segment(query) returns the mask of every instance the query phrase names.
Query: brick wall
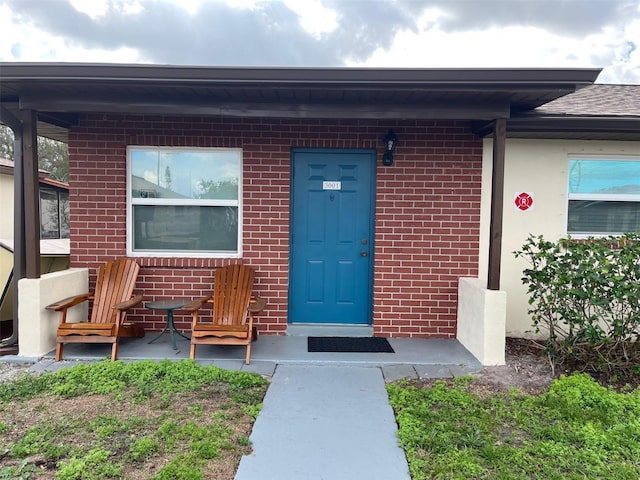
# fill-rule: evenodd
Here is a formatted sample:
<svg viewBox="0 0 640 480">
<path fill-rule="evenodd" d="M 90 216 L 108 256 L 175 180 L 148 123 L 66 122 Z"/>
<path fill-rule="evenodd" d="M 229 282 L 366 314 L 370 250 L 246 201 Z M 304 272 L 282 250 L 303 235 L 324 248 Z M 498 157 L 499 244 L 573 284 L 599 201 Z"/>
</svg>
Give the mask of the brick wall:
<svg viewBox="0 0 640 480">
<path fill-rule="evenodd" d="M 111 258 L 126 256 L 126 146 L 135 145 L 243 148 L 243 194 L 244 192 L 243 261 L 257 268 L 256 293 L 268 299 L 268 307 L 256 320 L 260 333 L 281 334 L 286 330 L 288 288 L 290 149 L 294 147 L 381 149 L 381 140 L 388 128 L 393 128 L 399 139 L 394 166 L 384 168 L 378 160 L 377 183 L 373 316 L 375 334 L 381 336 L 456 337 L 457 277 L 476 276 L 478 263 L 482 142 L 470 132 L 467 122 L 405 121 L 385 122 L 346 120 L 304 120 L 150 116 L 90 115 L 82 118 L 79 126 L 72 129 L 69 140 L 70 160 L 71 264 L 75 267 L 90 267 L 90 282 L 95 282 L 96 266 Z M 191 258 L 137 258 L 142 268 L 136 289 L 148 300 L 172 296 L 196 297 L 210 294 L 214 269 L 235 260 Z M 130 316 L 149 330 L 160 330 L 164 325 L 164 316 L 139 307 Z M 188 330 L 190 319 L 178 311 L 175 318 L 179 328 Z"/>
</svg>

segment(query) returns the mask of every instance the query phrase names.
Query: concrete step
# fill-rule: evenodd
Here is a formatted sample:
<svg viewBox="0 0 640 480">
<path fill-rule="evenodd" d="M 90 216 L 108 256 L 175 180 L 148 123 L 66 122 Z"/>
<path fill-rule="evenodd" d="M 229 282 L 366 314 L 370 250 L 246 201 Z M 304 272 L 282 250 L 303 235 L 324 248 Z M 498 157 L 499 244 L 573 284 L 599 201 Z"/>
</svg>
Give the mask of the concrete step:
<svg viewBox="0 0 640 480">
<path fill-rule="evenodd" d="M 286 335 L 291 336 L 328 336 L 351 337 L 373 337 L 373 327 L 370 325 L 333 324 L 288 324 Z"/>
</svg>

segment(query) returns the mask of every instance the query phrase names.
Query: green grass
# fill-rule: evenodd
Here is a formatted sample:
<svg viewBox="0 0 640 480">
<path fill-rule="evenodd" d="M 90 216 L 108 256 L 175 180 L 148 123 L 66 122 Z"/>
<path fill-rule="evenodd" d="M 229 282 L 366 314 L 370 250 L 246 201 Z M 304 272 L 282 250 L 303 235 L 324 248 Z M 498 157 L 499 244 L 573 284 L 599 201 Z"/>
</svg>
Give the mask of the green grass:
<svg viewBox="0 0 640 480">
<path fill-rule="evenodd" d="M 267 383 L 261 376 L 196 365 L 193 361 L 123 363 L 106 361 L 39 375 L 26 375 L 14 381 L 0 384 L 0 479 L 56 478 L 60 480 L 130 478 L 181 479 L 233 478 L 240 456 L 251 451 L 248 435 L 259 412 Z M 492 393 L 477 387 L 472 378 L 422 383 L 405 381 L 388 385 L 389 398 L 398 422 L 400 442 L 408 457 L 412 480 L 435 479 L 640 479 L 640 391 L 622 393 L 603 387 L 583 373 L 555 380 L 547 391 L 534 397 L 515 390 L 505 393 Z"/>
<path fill-rule="evenodd" d="M 600 385 L 586 374 L 576 374 L 553 381 L 548 391 L 538 396 L 526 395 L 514 390 L 504 394 L 493 394 L 474 387 L 474 379 L 467 378 L 423 384 L 405 381 L 387 385 L 389 396 L 399 427 L 399 438 L 408 458 L 412 480 L 435 479 L 570 479 L 640 479 L 640 395 L 638 391 L 619 393 Z"/>
<path fill-rule="evenodd" d="M 26 479 L 53 478 L 61 480 L 128 478 L 173 479 L 232 478 L 242 455 L 250 452 L 249 434 L 267 388 L 267 381 L 258 375 L 224 370 L 213 366 L 200 366 L 191 361 L 173 361 L 128 363 L 103 361 L 98 363 L 78 365 L 58 372 L 39 375 L 25 375 L 9 383 L 0 383 L 0 479 Z"/>
</svg>

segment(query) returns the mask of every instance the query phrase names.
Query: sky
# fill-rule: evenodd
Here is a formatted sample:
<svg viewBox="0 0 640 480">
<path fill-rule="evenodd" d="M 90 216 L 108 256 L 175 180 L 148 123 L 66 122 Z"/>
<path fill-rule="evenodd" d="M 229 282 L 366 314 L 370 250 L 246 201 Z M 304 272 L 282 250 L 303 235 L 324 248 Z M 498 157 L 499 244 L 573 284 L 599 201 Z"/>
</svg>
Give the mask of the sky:
<svg viewBox="0 0 640 480">
<path fill-rule="evenodd" d="M 0 0 L 0 62 L 146 63 L 179 65 L 248 66 L 428 68 L 603 68 L 596 83 L 640 84 L 640 2 L 636 0 Z"/>
</svg>

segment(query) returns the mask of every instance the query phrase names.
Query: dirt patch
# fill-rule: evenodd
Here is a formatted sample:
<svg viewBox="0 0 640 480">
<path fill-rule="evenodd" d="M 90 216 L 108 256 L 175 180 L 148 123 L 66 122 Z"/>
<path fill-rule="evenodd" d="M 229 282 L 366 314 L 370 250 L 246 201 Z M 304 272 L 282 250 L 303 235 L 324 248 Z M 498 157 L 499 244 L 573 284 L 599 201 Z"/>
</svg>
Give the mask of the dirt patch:
<svg viewBox="0 0 640 480">
<path fill-rule="evenodd" d="M 6 362 L 2 361 L 2 357 L 0 357 L 0 383 L 5 381 L 9 381 L 26 371 L 33 365 L 29 363 L 20 363 Z"/>
<path fill-rule="evenodd" d="M 505 357 L 506 365 L 500 366 L 484 367 L 481 372 L 473 376 L 478 378 L 478 387 L 482 387 L 488 390 L 499 391 L 507 391 L 511 388 L 516 388 L 524 393 L 533 394 L 538 394 L 547 389 L 554 377 L 554 372 L 548 359 L 534 341 L 517 338 L 506 338 L 506 344 Z"/>
<path fill-rule="evenodd" d="M 553 367 L 547 355 L 543 353 L 541 345 L 532 340 L 517 338 L 507 338 L 505 356 L 506 366 L 486 367 L 476 376 L 480 385 L 486 390 L 505 391 L 512 387 L 519 388 L 523 393 L 538 394 L 546 390 L 554 378 L 561 376 L 585 371 L 584 365 L 578 363 L 570 364 L 557 364 Z M 640 388 L 640 375 L 635 374 L 624 376 L 613 370 L 609 372 L 587 372 L 600 384 L 620 392 L 626 392 Z"/>
</svg>

